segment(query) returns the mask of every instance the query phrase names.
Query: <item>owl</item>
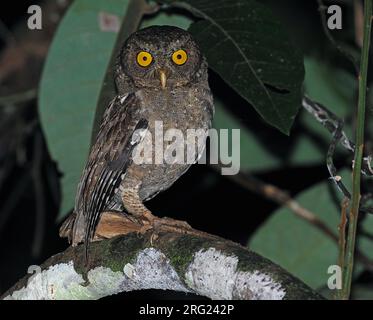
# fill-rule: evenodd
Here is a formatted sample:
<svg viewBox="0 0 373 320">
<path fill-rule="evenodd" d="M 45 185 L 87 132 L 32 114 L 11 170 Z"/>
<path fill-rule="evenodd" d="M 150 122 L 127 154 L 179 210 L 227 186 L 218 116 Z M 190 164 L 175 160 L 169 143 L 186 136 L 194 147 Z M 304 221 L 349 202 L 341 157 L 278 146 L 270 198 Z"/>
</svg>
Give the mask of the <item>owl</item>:
<svg viewBox="0 0 373 320">
<path fill-rule="evenodd" d="M 92 240 L 102 212 L 107 211 L 123 212 L 141 221 L 146 220 L 151 224 L 155 217 L 143 203 L 172 185 L 191 165 L 190 161 L 173 163 L 168 161 L 153 161 L 142 163 L 133 160 L 135 149 L 141 147 L 143 151 L 151 150 L 153 154 L 156 150 L 155 139 L 144 139 L 144 134 L 137 133 L 148 132 L 152 138 L 156 133 L 156 124 L 162 124 L 163 132 L 169 129 L 176 129 L 186 135 L 188 129 L 202 129 L 206 131 L 210 128 L 214 112 L 213 101 L 208 82 L 208 68 L 206 60 L 190 33 L 180 28 L 168 26 L 153 26 L 134 32 L 123 44 L 117 59 L 114 74 L 117 93 L 105 110 L 95 142 L 92 147 L 78 186 L 73 213 L 65 222 L 61 229 L 70 230 L 69 238 L 73 246 L 83 242 L 88 243 Z M 196 153 L 194 161 L 197 161 L 200 154 Z M 180 143 L 186 144 L 186 140 Z"/>
</svg>

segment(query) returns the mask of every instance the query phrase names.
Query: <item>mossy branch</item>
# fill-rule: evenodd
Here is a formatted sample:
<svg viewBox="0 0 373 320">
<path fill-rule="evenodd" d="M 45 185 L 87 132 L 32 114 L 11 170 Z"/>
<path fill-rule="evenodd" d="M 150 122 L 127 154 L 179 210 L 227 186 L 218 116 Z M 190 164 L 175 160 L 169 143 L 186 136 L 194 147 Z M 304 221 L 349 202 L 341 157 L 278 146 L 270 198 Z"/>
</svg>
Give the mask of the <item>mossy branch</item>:
<svg viewBox="0 0 373 320">
<path fill-rule="evenodd" d="M 97 299 L 121 292 L 144 289 L 165 289 L 193 293 L 215 299 L 243 299 L 248 300 L 257 299 L 261 300 L 272 299 L 321 299 L 323 298 L 299 280 L 272 262 L 251 251 L 230 241 L 213 236 L 208 237 L 170 232 L 160 233 L 155 237 L 153 232 L 149 231 L 141 235 L 134 233 L 92 243 L 89 267 L 85 266 L 83 246 L 70 247 L 65 251 L 50 258 L 41 265 L 40 272 L 23 278 L 3 295 L 1 299 Z"/>
</svg>

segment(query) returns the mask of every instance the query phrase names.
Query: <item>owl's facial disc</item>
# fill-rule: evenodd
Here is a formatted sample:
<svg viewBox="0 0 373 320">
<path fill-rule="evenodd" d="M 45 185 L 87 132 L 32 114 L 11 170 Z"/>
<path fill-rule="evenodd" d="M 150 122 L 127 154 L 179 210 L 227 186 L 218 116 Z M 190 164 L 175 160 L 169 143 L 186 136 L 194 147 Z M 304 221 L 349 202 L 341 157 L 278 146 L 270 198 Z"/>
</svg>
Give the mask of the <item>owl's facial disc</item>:
<svg viewBox="0 0 373 320">
<path fill-rule="evenodd" d="M 121 59 L 122 68 L 127 77 L 133 82 L 134 86 L 140 88 L 144 87 L 157 88 L 164 90 L 187 85 L 195 80 L 201 72 L 201 65 L 203 61 L 203 57 L 197 45 L 190 34 L 186 31 L 175 27 L 165 26 L 155 26 L 140 30 L 130 36 L 127 40 L 122 50 Z"/>
</svg>

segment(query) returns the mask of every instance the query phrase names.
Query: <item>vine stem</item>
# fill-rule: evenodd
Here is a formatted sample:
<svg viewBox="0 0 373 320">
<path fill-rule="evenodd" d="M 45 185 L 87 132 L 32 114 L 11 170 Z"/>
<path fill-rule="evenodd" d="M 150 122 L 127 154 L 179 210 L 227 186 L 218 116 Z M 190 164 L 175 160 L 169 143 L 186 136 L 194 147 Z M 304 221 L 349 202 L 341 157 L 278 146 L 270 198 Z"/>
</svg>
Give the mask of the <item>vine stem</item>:
<svg viewBox="0 0 373 320">
<path fill-rule="evenodd" d="M 364 27 L 363 44 L 361 56 L 359 76 L 359 90 L 357 114 L 356 141 L 356 146 L 354 158 L 353 175 L 352 180 L 353 186 L 352 191 L 351 206 L 349 216 L 349 221 L 345 263 L 346 268 L 343 273 L 342 299 L 348 299 L 350 295 L 353 270 L 357 225 L 360 201 L 361 196 L 360 192 L 361 182 L 361 170 L 364 145 L 364 129 L 366 102 L 367 80 L 369 58 L 369 54 L 372 19 L 372 0 L 365 0 L 364 5 Z"/>
</svg>

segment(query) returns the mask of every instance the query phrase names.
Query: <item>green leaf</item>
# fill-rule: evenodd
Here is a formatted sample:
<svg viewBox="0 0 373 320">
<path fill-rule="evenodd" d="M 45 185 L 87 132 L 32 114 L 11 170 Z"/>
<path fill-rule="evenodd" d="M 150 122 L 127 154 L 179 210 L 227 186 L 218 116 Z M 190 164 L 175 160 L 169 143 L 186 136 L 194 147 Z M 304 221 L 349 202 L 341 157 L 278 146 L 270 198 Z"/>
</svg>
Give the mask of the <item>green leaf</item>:
<svg viewBox="0 0 373 320">
<path fill-rule="evenodd" d="M 302 57 L 297 48 L 292 45 L 278 20 L 269 12 L 268 8 L 253 0 L 240 1 L 220 0 L 187 0 L 183 1 L 163 1 L 177 7 L 185 8 L 197 17 L 202 19 L 191 25 L 189 29 L 199 43 L 202 50 L 206 56 L 210 67 L 215 71 L 246 100 L 254 107 L 264 120 L 284 133 L 288 134 L 301 104 L 302 86 L 304 71 Z"/>
<path fill-rule="evenodd" d="M 255 233 L 249 244 L 250 249 L 270 259 L 279 264 L 288 271 L 301 279 L 307 284 L 315 289 L 325 286 L 330 275 L 327 272 L 329 266 L 337 264 L 338 252 L 338 248 L 337 243 L 309 223 L 295 215 L 293 212 L 286 208 L 282 208 L 274 212 L 273 214 Z M 335 189 L 331 181 L 325 181 L 305 191 L 296 197 L 296 201 L 319 217 L 326 225 L 337 233 L 337 228 L 339 223 L 340 211 L 340 202 L 335 200 L 331 191 Z M 341 173 L 343 181 L 348 185 L 350 180 L 350 172 L 346 170 Z M 341 199 L 340 195 L 337 191 L 336 198 Z"/>
<path fill-rule="evenodd" d="M 277 169 L 284 165 L 291 166 L 307 166 L 325 163 L 326 154 L 332 135 L 306 111 L 302 109 L 297 120 L 299 125 L 293 130 L 294 134 L 289 137 L 277 136 L 271 129 L 257 122 L 246 123 L 239 118 L 240 114 L 231 112 L 238 107 L 237 99 L 220 99 L 221 90 L 214 90 L 214 102 L 216 111 L 213 123 L 215 128 L 223 128 L 240 129 L 241 168 L 245 171 L 261 171 Z M 353 88 L 357 86 L 353 76 L 330 65 L 326 62 L 317 60 L 309 56 L 305 60 L 305 86 L 307 95 L 322 103 L 342 119 L 348 118 L 354 103 Z M 262 139 L 266 136 L 270 136 L 272 140 L 267 143 Z M 281 145 L 282 153 L 276 153 L 277 147 Z M 345 126 L 345 130 L 351 134 L 350 126 Z M 245 107 L 240 105 L 241 111 Z M 344 150 L 340 147 L 338 151 Z"/>
</svg>

